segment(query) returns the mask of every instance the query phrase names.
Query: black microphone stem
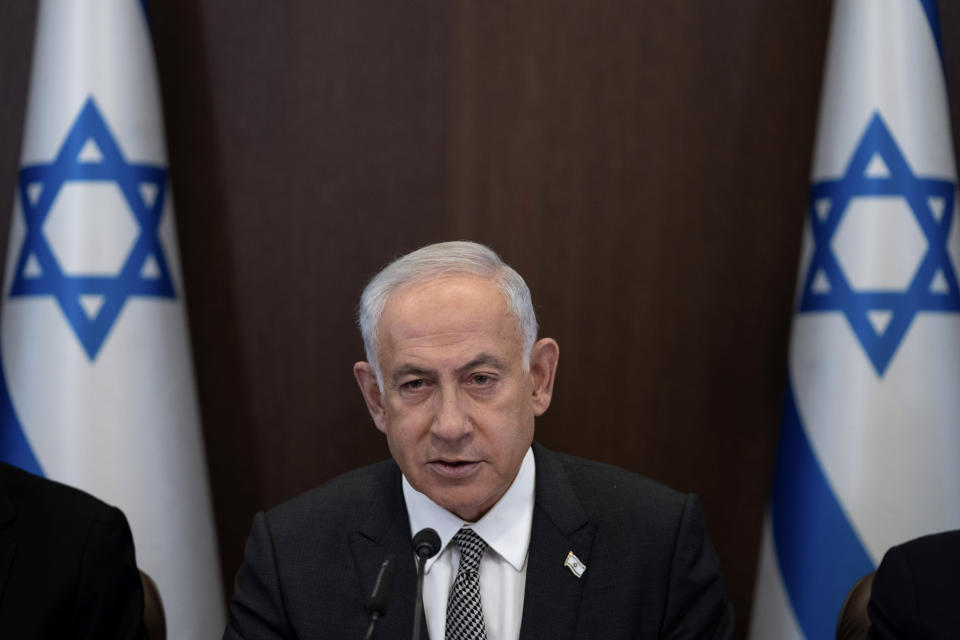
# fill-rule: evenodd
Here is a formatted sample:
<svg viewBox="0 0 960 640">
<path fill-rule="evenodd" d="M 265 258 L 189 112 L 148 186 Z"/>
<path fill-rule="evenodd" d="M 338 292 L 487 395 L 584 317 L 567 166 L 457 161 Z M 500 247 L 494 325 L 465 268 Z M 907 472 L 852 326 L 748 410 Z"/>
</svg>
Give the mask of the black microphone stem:
<svg viewBox="0 0 960 640">
<path fill-rule="evenodd" d="M 370 621 L 364 640 L 368 640 L 372 638 L 376 622 L 387 613 L 387 607 L 392 591 L 396 566 L 396 561 L 394 555 L 388 555 L 383 561 L 367 605 Z"/>
<path fill-rule="evenodd" d="M 370 616 L 370 623 L 367 630 L 364 640 L 369 640 L 372 638 L 377 620 L 379 619 L 379 614 L 375 613 Z"/>
<path fill-rule="evenodd" d="M 414 619 L 414 623 L 412 635 L 412 640 L 419 640 L 420 638 L 423 613 L 423 603 L 422 594 L 424 575 L 423 565 L 425 564 L 425 558 L 421 558 L 419 555 L 416 557 L 417 569 L 416 598 L 415 602 Z"/>
<path fill-rule="evenodd" d="M 412 544 L 415 553 L 417 572 L 417 581 L 412 640 L 419 640 L 421 631 L 423 612 L 423 603 L 422 594 L 424 575 L 424 567 L 426 560 L 436 555 L 440 550 L 440 539 L 436 531 L 430 528 L 424 528 L 413 537 Z"/>
</svg>

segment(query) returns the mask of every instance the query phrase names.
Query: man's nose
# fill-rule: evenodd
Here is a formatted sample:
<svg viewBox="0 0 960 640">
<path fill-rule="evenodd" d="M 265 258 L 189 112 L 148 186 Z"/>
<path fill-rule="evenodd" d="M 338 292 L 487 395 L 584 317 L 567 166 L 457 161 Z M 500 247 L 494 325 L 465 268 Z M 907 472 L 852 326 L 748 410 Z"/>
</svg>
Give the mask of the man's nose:
<svg viewBox="0 0 960 640">
<path fill-rule="evenodd" d="M 462 400 L 455 388 L 441 388 L 437 398 L 438 406 L 432 426 L 431 433 L 440 439 L 453 441 L 461 438 L 472 430 L 470 421 Z"/>
</svg>

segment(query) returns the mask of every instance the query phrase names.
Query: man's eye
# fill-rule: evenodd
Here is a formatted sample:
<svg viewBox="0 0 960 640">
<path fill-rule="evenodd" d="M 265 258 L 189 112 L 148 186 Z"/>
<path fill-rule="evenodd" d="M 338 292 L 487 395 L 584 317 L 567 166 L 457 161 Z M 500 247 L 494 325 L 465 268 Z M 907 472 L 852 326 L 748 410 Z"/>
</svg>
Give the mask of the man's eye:
<svg viewBox="0 0 960 640">
<path fill-rule="evenodd" d="M 483 374 L 473 374 L 470 379 L 473 384 L 480 386 L 485 386 L 491 383 L 492 379 L 489 375 Z"/>
<path fill-rule="evenodd" d="M 422 379 L 414 379 L 401 384 L 401 388 L 407 390 L 416 390 L 422 388 L 426 382 Z"/>
</svg>

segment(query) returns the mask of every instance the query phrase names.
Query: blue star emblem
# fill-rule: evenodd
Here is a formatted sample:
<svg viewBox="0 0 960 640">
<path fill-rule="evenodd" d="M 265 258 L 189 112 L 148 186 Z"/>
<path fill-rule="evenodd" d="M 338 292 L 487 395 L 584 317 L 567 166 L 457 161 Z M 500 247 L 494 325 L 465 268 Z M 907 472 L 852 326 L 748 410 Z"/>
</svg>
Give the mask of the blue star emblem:
<svg viewBox="0 0 960 640">
<path fill-rule="evenodd" d="M 127 300 L 130 296 L 176 297 L 158 232 L 163 205 L 167 172 L 164 167 L 127 162 L 92 97 L 86 101 L 68 133 L 55 159 L 51 163 L 24 166 L 19 173 L 19 194 L 27 230 L 16 261 L 10 297 L 35 296 L 53 296 L 91 361 L 95 359 Z M 43 231 L 44 224 L 59 193 L 69 183 L 115 183 L 136 223 L 136 237 L 118 273 L 110 275 L 98 273 L 66 273 Z M 95 229 L 97 234 L 110 235 L 111 228 Z"/>
<path fill-rule="evenodd" d="M 814 183 L 811 187 L 808 213 L 814 241 L 814 250 L 803 287 L 799 312 L 842 311 L 879 376 L 883 375 L 918 312 L 960 312 L 960 290 L 947 247 L 947 240 L 953 216 L 956 183 L 948 180 L 920 177 L 915 175 L 880 115 L 874 113 L 842 177 Z M 840 265 L 831 244 L 843 216 L 848 212 L 852 199 L 863 197 L 899 197 L 905 201 L 927 243 L 927 248 L 905 289 L 901 291 L 887 288 L 854 289 Z M 870 320 L 878 314 L 885 320 L 879 324 Z"/>
</svg>

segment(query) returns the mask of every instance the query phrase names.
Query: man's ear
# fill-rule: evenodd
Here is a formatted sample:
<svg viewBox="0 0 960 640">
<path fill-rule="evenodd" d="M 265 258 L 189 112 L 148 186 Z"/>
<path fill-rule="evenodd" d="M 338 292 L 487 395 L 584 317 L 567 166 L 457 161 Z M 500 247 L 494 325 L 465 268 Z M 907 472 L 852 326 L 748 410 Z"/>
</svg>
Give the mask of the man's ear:
<svg viewBox="0 0 960 640">
<path fill-rule="evenodd" d="M 538 416 L 544 413 L 550 405 L 559 356 L 559 347 L 556 341 L 550 338 L 543 338 L 535 343 L 532 349 L 530 357 L 530 374 L 533 380 L 533 390 L 532 395 L 534 415 Z"/>
<path fill-rule="evenodd" d="M 385 415 L 383 406 L 382 393 L 379 387 L 374 369 L 367 361 L 356 362 L 353 368 L 354 375 L 363 396 L 369 412 L 378 430 L 385 433 Z"/>
</svg>

